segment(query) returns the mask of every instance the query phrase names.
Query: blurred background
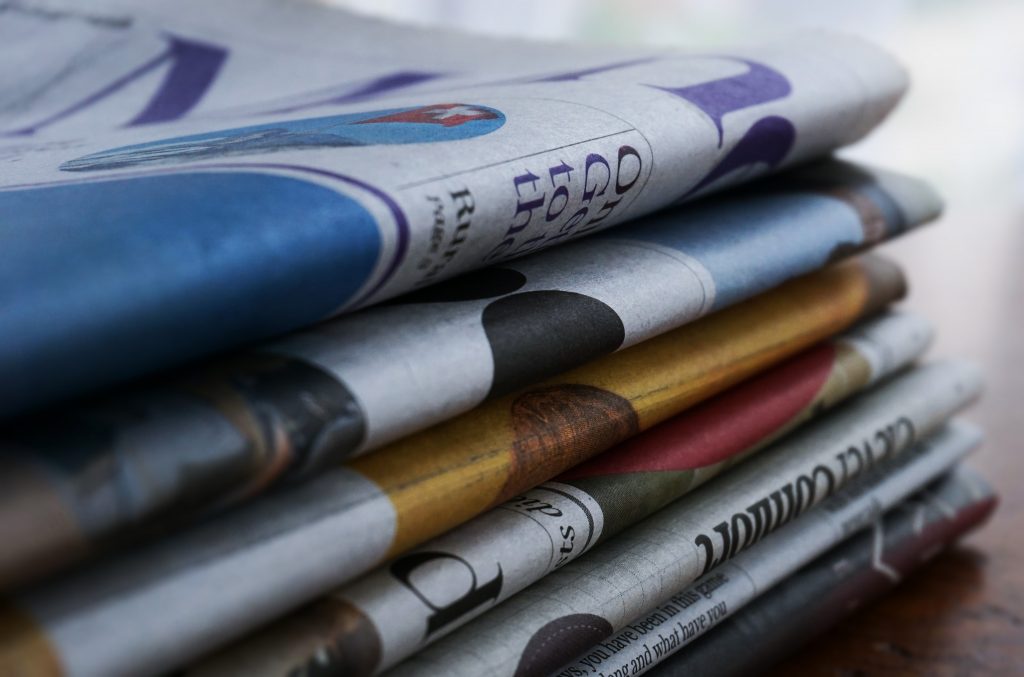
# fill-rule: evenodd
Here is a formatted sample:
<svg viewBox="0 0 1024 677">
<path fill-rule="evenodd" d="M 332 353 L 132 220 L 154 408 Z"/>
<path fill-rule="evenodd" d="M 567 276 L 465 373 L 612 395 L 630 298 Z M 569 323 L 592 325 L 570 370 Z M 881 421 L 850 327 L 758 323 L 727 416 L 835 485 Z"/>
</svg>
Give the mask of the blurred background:
<svg viewBox="0 0 1024 677">
<path fill-rule="evenodd" d="M 1024 674 L 1024 478 L 1024 413 L 1018 412 L 1024 397 L 1024 274 L 1020 270 L 1024 249 L 1024 5 L 1021 0 L 863 0 L 854 3 L 801 0 L 521 0 L 498 3 L 474 0 L 332 0 L 332 4 L 410 23 L 531 39 L 702 48 L 771 41 L 798 30 L 826 29 L 856 34 L 886 47 L 904 63 L 911 74 L 911 91 L 889 121 L 862 143 L 840 153 L 845 157 L 905 171 L 929 179 L 947 199 L 946 215 L 937 223 L 885 249 L 905 264 L 913 288 L 907 304 L 931 317 L 940 327 L 933 355 L 968 356 L 985 367 L 989 385 L 985 398 L 969 416 L 986 428 L 990 439 L 974 461 L 1000 488 L 1003 504 L 993 523 L 882 602 L 854 617 L 822 642 L 778 670 L 780 674 Z"/>
</svg>

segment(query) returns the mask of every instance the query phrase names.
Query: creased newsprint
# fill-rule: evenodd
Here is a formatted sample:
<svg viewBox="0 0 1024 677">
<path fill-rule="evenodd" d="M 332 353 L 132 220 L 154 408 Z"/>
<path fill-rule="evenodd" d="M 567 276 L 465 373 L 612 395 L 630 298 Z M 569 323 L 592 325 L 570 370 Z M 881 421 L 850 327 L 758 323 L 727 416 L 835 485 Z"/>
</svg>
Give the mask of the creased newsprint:
<svg viewBox="0 0 1024 677">
<path fill-rule="evenodd" d="M 892 59 L 867 43 L 838 35 L 807 34 L 773 45 L 706 52 L 544 45 L 401 27 L 295 2 L 167 0 L 108 10 L 71 2 L 3 3 L 0 15 L 0 63 L 10 64 L 0 101 L 0 289 L 9 290 L 0 320 L 0 410 L 12 410 L 250 341 L 277 335 L 469 270 L 565 242 L 694 196 L 819 156 L 862 137 L 888 113 L 907 86 L 904 73 Z"/>
<path fill-rule="evenodd" d="M 556 670 L 595 643 L 607 638 L 661 601 L 832 494 L 848 481 L 884 460 L 897 456 L 936 428 L 979 393 L 981 382 L 976 368 L 949 361 L 920 368 L 861 397 L 758 454 L 641 523 L 558 570 L 472 622 L 395 667 L 389 674 L 402 675 L 534 675 Z"/>
<path fill-rule="evenodd" d="M 643 674 L 724 622 L 744 606 L 869 523 L 875 523 L 875 542 L 882 545 L 887 529 L 882 529 L 881 514 L 946 471 L 981 441 L 981 431 L 965 424 L 953 423 L 920 445 L 927 449 L 900 458 L 901 468 L 882 467 L 886 476 L 875 475 L 866 483 L 857 482 L 761 543 L 698 579 L 693 585 L 675 592 L 652 611 L 626 625 L 622 631 L 582 652 L 577 659 L 556 673 L 558 677 L 628 677 Z M 940 521 L 939 533 L 947 532 L 957 523 L 933 505 L 926 512 L 920 504 L 914 504 L 919 521 L 917 537 L 938 535 L 928 528 Z M 960 510 L 965 499 L 978 497 L 960 493 Z M 987 492 L 987 513 L 995 500 Z M 889 564 L 880 558 L 878 568 L 883 571 Z M 952 482 L 958 491 L 964 489 L 960 483 Z"/>
<path fill-rule="evenodd" d="M 614 232 L 444 283 L 389 305 L 356 313 L 254 352 L 101 400 L 44 412 L 0 432 L 0 534 L 18 528 L 39 533 L 39 538 L 12 543 L 0 562 L 24 561 L 24 571 L 39 574 L 38 559 L 55 568 L 74 551 L 60 542 L 93 543 L 162 516 L 180 519 L 205 505 L 245 499 L 279 481 L 291 480 L 465 412 L 486 398 L 512 391 L 679 326 L 916 225 L 938 213 L 939 202 L 925 185 L 904 176 L 827 161 L 675 217 L 653 218 Z M 75 525 L 76 533 L 31 527 L 35 515 L 58 514 Z M 36 556 L 44 538 L 53 539 L 44 556 Z M 0 564 L 0 586 L 11 565 Z"/>
<path fill-rule="evenodd" d="M 866 256 L 790 282 L 775 290 L 541 384 L 491 402 L 467 414 L 281 492 L 266 497 L 108 563 L 15 595 L 11 612 L 3 617 L 0 644 L 17 647 L 5 653 L 33 661 L 58 660 L 69 675 L 149 674 L 165 672 L 361 574 L 376 565 L 471 518 L 841 330 L 898 295 L 903 285 L 897 268 L 881 259 Z M 55 528 L 55 519 L 33 532 L 10 538 L 11 544 Z M 29 654 L 32 646 L 44 647 L 39 656 Z"/>
<path fill-rule="evenodd" d="M 389 506 L 376 513 L 385 522 L 376 537 L 385 548 L 369 558 L 396 553 L 464 520 L 677 413 L 681 409 L 849 326 L 860 317 L 872 314 L 903 293 L 903 276 L 891 262 L 868 255 L 788 283 L 778 289 L 528 389 L 496 399 L 471 412 L 351 462 L 354 471 L 374 483 L 368 493 Z M 9 545 L 0 551 L 0 580 L 10 581 L 41 574 L 103 545 L 102 537 L 147 516 L 120 502 L 126 494 L 119 471 L 96 492 L 96 476 L 105 477 L 109 457 L 72 456 L 65 456 L 68 479 L 55 491 L 47 485 L 49 474 L 25 462 L 0 475 L 0 537 Z M 201 435 L 177 474 L 140 472 L 140 484 L 158 496 L 188 487 L 193 465 L 210 467 L 204 477 L 233 471 L 206 457 Z M 176 428 L 169 423 L 132 442 L 141 452 L 164 453 L 159 441 L 173 438 Z M 237 413 L 240 426 L 260 427 L 259 410 L 251 420 L 244 410 Z M 253 492 L 261 487 L 262 474 L 250 479 L 242 468 L 243 486 Z M 354 547 L 347 557 L 362 557 L 361 548 Z M 74 436 L 74 426 L 64 431 Z"/>
<path fill-rule="evenodd" d="M 852 537 L 758 597 L 753 603 L 727 618 L 710 633 L 651 671 L 652 677 L 750 675 L 766 668 L 895 586 L 916 569 L 966 533 L 982 524 L 994 510 L 998 501 L 990 486 L 970 468 L 963 467 L 893 510 L 868 533 Z M 769 539 L 764 546 L 775 547 Z"/>
<path fill-rule="evenodd" d="M 548 482 L 532 489 L 439 538 L 430 541 L 359 580 L 273 624 L 196 667 L 196 674 L 286 675 L 307 672 L 365 676 L 387 668 L 458 627 L 713 477 L 737 460 L 919 357 L 931 338 L 931 328 L 920 316 L 888 314 L 814 347 L 641 434 Z"/>
</svg>

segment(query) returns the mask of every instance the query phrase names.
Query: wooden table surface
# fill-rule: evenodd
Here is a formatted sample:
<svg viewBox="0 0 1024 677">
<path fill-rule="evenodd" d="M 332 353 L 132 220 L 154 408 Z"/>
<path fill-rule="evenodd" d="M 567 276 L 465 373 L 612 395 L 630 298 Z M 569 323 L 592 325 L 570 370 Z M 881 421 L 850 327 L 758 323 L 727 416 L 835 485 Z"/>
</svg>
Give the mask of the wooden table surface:
<svg viewBox="0 0 1024 677">
<path fill-rule="evenodd" d="M 905 306 L 925 313 L 936 322 L 939 332 L 932 356 L 963 356 L 978 362 L 985 370 L 988 384 L 984 398 L 965 415 L 986 429 L 987 441 L 969 462 L 987 476 L 1001 494 L 1001 505 L 989 523 L 958 546 L 938 557 L 884 598 L 864 608 L 776 668 L 775 675 L 833 675 L 847 677 L 863 675 L 1024 675 L 1024 451 L 1021 447 L 1024 430 L 1024 266 L 1024 212 L 1019 195 L 993 194 L 991 200 L 962 205 L 950 204 L 946 219 L 883 250 L 904 263 L 913 288 Z"/>
</svg>

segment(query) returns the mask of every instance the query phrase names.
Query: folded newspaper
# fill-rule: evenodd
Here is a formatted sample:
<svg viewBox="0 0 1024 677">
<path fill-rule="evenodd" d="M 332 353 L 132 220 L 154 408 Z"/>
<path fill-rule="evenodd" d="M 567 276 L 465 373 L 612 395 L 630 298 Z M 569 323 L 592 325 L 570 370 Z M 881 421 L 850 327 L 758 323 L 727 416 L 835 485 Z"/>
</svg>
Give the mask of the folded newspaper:
<svg viewBox="0 0 1024 677">
<path fill-rule="evenodd" d="M 740 554 L 659 605 L 652 612 L 629 623 L 622 632 L 584 652 L 579 659 L 558 672 L 558 677 L 579 677 L 599 671 L 606 676 L 631 677 L 648 671 L 708 632 L 798 569 L 871 521 L 876 525 L 876 545 L 892 534 L 880 530 L 879 515 L 945 471 L 982 440 L 977 428 L 955 421 L 928 441 L 929 453 L 914 462 L 868 484 L 852 486 L 750 550 Z M 965 502 L 985 513 L 992 508 L 992 491 L 979 481 L 980 487 L 963 486 L 967 481 L 962 475 L 959 482 L 952 482 L 945 492 L 951 504 L 935 503 L 928 512 L 919 511 L 914 516 L 919 536 L 936 536 L 925 528 L 945 521 L 940 533 L 956 527 Z M 882 547 L 873 554 L 881 571 L 888 567 Z M 781 624 L 800 627 L 799 619 Z"/>
<path fill-rule="evenodd" d="M 41 656 L 58 656 L 74 675 L 146 674 L 165 671 L 186 662 L 363 573 L 378 564 L 452 528 L 636 434 L 834 334 L 899 296 L 903 281 L 894 265 L 882 259 L 862 257 L 790 282 L 770 292 L 643 343 L 518 392 L 280 492 L 276 492 L 182 532 L 30 590 L 15 592 L 13 610 L 0 618 L 0 647 L 40 660 L 27 649 L 42 646 Z M 947 397 L 945 380 L 937 379 L 934 394 L 918 399 L 928 415 L 970 394 L 970 382 L 955 398 Z M 11 542 L 49 542 L 54 528 L 43 525 Z M 79 541 L 65 540 L 60 544 L 80 547 Z M 927 430 L 928 420 L 915 422 L 918 428 Z"/>
<path fill-rule="evenodd" d="M 937 217 L 942 203 L 926 183 L 828 157 L 878 125 L 903 95 L 907 77 L 891 58 L 868 43 L 840 35 L 807 32 L 776 43 L 701 51 L 542 43 L 479 37 L 358 17 L 304 0 L 0 0 L 0 202 L 0 674 L 89 677 L 182 673 L 197 677 L 345 675 L 620 675 L 734 672 L 758 668 L 838 618 L 852 598 L 876 593 L 993 510 L 992 492 L 966 469 L 950 470 L 980 439 L 980 431 L 950 419 L 980 393 L 982 377 L 969 365 L 948 361 L 913 366 L 932 338 L 932 327 L 917 316 L 885 310 L 906 291 L 901 270 L 869 249 Z"/>
<path fill-rule="evenodd" d="M 454 275 L 580 237 L 707 192 L 816 157 L 861 138 L 891 110 L 907 85 L 902 68 L 872 45 L 839 35 L 808 34 L 772 45 L 703 52 L 532 44 L 396 26 L 298 2 L 157 0 L 140 3 L 51 1 L 0 3 L 0 62 L 10 64 L 0 99 L 0 289 L 11 290 L 0 309 L 0 409 L 10 412 L 246 342 L 286 332 Z"/>
<path fill-rule="evenodd" d="M 557 571 L 392 669 L 393 675 L 533 675 L 555 670 L 598 641 L 603 640 L 703 574 L 738 554 L 870 469 L 899 456 L 940 427 L 952 415 L 978 396 L 982 384 L 976 370 L 965 364 L 948 362 L 927 365 L 884 385 L 737 466 L 733 470 Z"/>
<path fill-rule="evenodd" d="M 617 349 L 631 346 L 909 228 L 936 214 L 940 203 L 923 184 L 899 175 L 830 161 L 816 164 L 766 185 L 672 216 L 640 221 L 607 237 L 597 237 L 437 285 L 391 304 L 342 318 L 243 355 L 114 396 L 47 411 L 0 432 L 0 539 L 14 543 L 0 559 L 0 585 L 14 581 L 11 560 L 23 561 L 22 572 L 38 575 L 61 564 L 59 547 L 33 554 L 20 552 L 31 544 L 63 537 L 54 524 L 74 523 L 74 542 L 95 541 L 161 517 L 179 520 L 208 505 L 245 498 L 282 480 L 294 480 L 467 411 L 487 397 L 523 387 Z M 51 522 L 47 531 L 35 528 L 37 517 Z M 19 536 L 37 531 L 39 539 Z M 88 469 L 105 467 L 102 476 Z"/>
<path fill-rule="evenodd" d="M 753 603 L 733 614 L 707 635 L 676 655 L 667 654 L 662 666 L 649 672 L 652 677 L 748 675 L 764 669 L 896 585 L 954 541 L 986 521 L 998 503 L 991 487 L 971 469 L 962 467 L 889 512 L 866 533 L 849 539 L 766 592 L 760 592 Z M 766 541 L 765 550 L 783 545 Z"/>
<path fill-rule="evenodd" d="M 700 485 L 809 418 L 817 416 L 918 358 L 931 338 L 928 326 L 920 317 L 890 313 L 822 343 L 641 434 L 400 557 L 367 576 L 294 613 L 203 664 L 200 672 L 225 673 L 243 669 L 250 676 L 290 674 L 308 666 L 333 674 L 368 675 L 387 668 L 448 633 Z"/>
<path fill-rule="evenodd" d="M 331 584 L 338 583 L 380 559 L 411 547 L 681 411 L 691 405 L 843 329 L 903 295 L 904 279 L 894 263 L 868 254 L 787 283 L 767 293 L 564 374 L 487 403 L 473 411 L 349 462 L 346 474 L 322 473 L 297 489 L 310 495 L 342 493 L 342 499 L 317 498 L 314 503 L 352 515 L 336 524 L 356 531 L 337 538 L 338 556 L 331 556 Z M 23 581 L 94 552 L 147 516 L 121 503 L 124 473 L 108 456 L 69 455 L 67 465 L 56 469 L 70 481 L 52 483 L 52 475 L 38 464 L 13 465 L 14 471 L 0 476 L 6 499 L 0 499 L 0 534 L 9 546 L 0 551 L 0 582 Z M 226 486 L 215 460 L 204 457 L 203 436 L 196 440 L 194 461 L 176 466 L 174 475 L 140 473 L 139 485 L 154 493 L 157 503 L 164 491 L 177 492 L 187 506 L 192 491 L 202 492 L 203 482 L 190 486 L 187 476 L 197 464 L 214 463 L 209 475 L 227 500 L 262 481 L 244 473 L 236 484 Z M 293 537 L 320 540 L 317 530 L 275 515 L 273 532 L 295 527 Z M 158 438 L 150 448 L 146 434 L 132 441 L 144 462 L 147 452 L 162 453 Z M 173 422 L 155 432 L 173 434 Z"/>
</svg>

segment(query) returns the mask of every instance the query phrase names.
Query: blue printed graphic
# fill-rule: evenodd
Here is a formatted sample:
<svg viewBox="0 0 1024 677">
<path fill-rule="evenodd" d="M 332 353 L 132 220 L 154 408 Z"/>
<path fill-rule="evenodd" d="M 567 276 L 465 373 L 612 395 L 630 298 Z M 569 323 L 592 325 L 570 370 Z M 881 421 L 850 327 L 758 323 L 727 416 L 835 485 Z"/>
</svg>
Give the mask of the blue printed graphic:
<svg viewBox="0 0 1024 677">
<path fill-rule="evenodd" d="M 324 186 L 288 176 L 245 171 L 160 174 L 105 181 L 0 191 L 0 318 L 0 410 L 12 410 L 99 383 L 106 383 L 241 343 L 272 336 L 322 319 L 354 296 L 367 283 L 383 250 L 376 219 L 356 201 Z"/>
<path fill-rule="evenodd" d="M 67 171 L 83 171 L 140 166 L 309 148 L 342 147 L 420 143 L 461 140 L 491 133 L 504 125 L 505 116 L 496 109 L 474 105 L 447 103 L 410 108 L 382 110 L 269 123 L 184 136 L 110 149 L 65 162 L 60 169 Z"/>
<path fill-rule="evenodd" d="M 753 289 L 767 289 L 795 276 L 820 268 L 831 260 L 838 248 L 859 246 L 864 240 L 864 229 L 857 212 L 842 200 L 808 192 L 785 194 L 749 195 L 740 200 L 720 199 L 663 217 L 621 226 L 596 237 L 621 237 L 652 242 L 681 251 L 697 259 L 711 274 L 716 286 L 714 309 L 722 308 L 748 297 Z"/>
</svg>

